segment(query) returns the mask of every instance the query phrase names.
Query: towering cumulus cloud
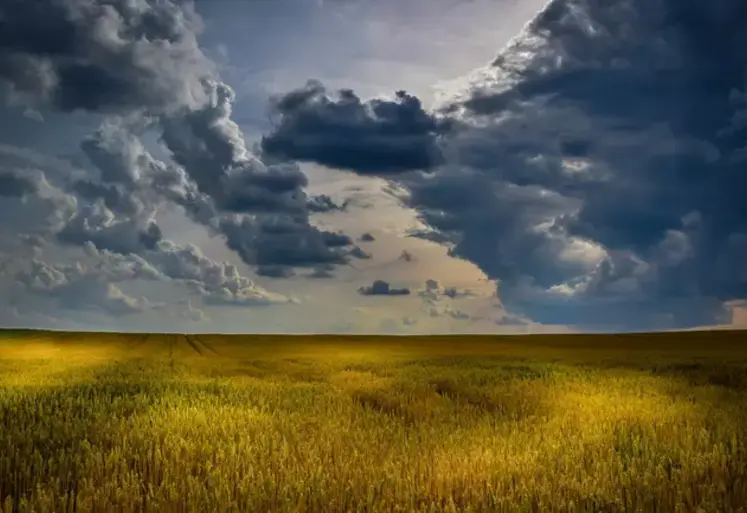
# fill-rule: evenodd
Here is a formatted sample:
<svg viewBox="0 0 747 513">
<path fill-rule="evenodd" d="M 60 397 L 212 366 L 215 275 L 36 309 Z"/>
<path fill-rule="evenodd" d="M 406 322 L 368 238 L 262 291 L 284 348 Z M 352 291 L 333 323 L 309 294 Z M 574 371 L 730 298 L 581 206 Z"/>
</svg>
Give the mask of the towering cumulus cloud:
<svg viewBox="0 0 747 513">
<path fill-rule="evenodd" d="M 28 168 L 42 157 L 22 148 L 0 147 L 0 212 L 12 212 L 2 230 L 0 253 L 17 268 L 16 285 L 29 291 L 54 290 L 60 297 L 72 291 L 82 298 L 111 298 L 110 314 L 146 309 L 150 303 L 127 298 L 122 292 L 100 284 L 107 274 L 87 265 L 60 267 L 34 261 L 31 267 L 25 265 L 12 241 L 19 234 L 41 240 L 37 247 L 53 245 L 85 251 L 85 257 L 108 266 L 114 253 L 135 262 L 143 259 L 155 269 L 149 280 L 167 279 L 187 285 L 213 304 L 266 304 L 284 299 L 261 290 L 230 265 L 210 260 L 194 247 L 181 247 L 165 239 L 157 222 L 158 209 L 167 202 L 181 206 L 189 217 L 219 236 L 249 265 L 282 270 L 279 275 L 291 275 L 294 268 L 346 263 L 352 242 L 346 235 L 321 231 L 310 224 L 310 212 L 334 208 L 334 203 L 305 195 L 306 177 L 295 163 L 267 162 L 246 148 L 242 131 L 231 119 L 234 91 L 220 80 L 214 65 L 197 44 L 202 22 L 190 2 L 171 0 L 6 0 L 0 3 L 0 99 L 3 103 L 104 118 L 100 128 L 82 141 L 80 148 L 89 161 L 76 167 L 62 161 Z M 171 157 L 168 163 L 154 158 L 140 138 L 148 132 L 158 135 Z M 55 278 L 43 287 L 32 284 L 28 277 L 41 270 Z M 90 293 L 79 292 L 89 284 L 97 285 Z"/>
<path fill-rule="evenodd" d="M 429 238 L 450 243 L 454 255 L 472 261 L 499 284 L 499 294 L 509 309 L 544 323 L 560 323 L 612 329 L 639 329 L 679 327 L 729 322 L 727 301 L 747 297 L 747 115 L 747 4 L 738 0 L 697 1 L 693 0 L 553 0 L 536 16 L 490 65 L 468 77 L 466 87 L 434 115 L 450 128 L 439 147 L 443 160 L 403 159 L 403 166 L 418 172 L 395 177 L 408 193 L 404 201 L 418 210 L 433 234 Z M 364 174 L 378 171 L 369 164 L 355 167 L 356 158 L 369 155 L 380 139 L 363 150 L 348 147 L 345 163 L 326 159 L 326 148 L 334 147 L 327 120 L 344 120 L 350 134 L 368 133 L 372 120 L 364 115 L 341 117 L 339 104 L 321 99 L 309 106 L 307 89 L 286 96 L 278 130 L 267 138 L 266 150 L 282 149 L 292 155 Z M 283 145 L 284 134 L 296 126 L 321 126 L 319 136 L 303 138 L 304 147 L 293 154 Z"/>
</svg>

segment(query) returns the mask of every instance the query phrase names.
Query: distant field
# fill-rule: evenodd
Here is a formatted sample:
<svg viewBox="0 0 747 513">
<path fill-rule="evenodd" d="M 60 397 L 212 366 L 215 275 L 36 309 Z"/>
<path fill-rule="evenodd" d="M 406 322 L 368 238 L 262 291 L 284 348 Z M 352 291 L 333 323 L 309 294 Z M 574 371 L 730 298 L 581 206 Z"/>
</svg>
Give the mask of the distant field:
<svg viewBox="0 0 747 513">
<path fill-rule="evenodd" d="M 316 337 L 132 335 L 0 331 L 0 512 L 122 511 L 127 512 L 299 511 L 330 512 L 449 511 L 746 512 L 747 503 L 747 332 L 731 331 L 605 336 L 435 337 Z"/>
</svg>

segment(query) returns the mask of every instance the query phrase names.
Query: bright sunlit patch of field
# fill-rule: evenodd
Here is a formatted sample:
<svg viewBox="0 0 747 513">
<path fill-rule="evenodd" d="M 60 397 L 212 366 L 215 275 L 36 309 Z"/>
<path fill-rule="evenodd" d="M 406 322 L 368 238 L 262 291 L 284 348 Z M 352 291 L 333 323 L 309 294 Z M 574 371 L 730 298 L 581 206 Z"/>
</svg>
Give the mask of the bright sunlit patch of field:
<svg viewBox="0 0 747 513">
<path fill-rule="evenodd" d="M 379 337 L 285 337 L 85 334 L 0 333 L 0 511 L 164 511 L 684 511 L 745 511 L 747 496 L 747 336 L 741 332 L 696 332 L 659 335 L 387 338 Z"/>
<path fill-rule="evenodd" d="M 9 386 L 18 385 L 48 387 L 58 383 L 70 384 L 72 380 L 87 380 L 87 371 L 125 356 L 130 356 L 129 348 L 133 343 L 132 338 L 119 335 L 99 335 L 96 340 L 83 336 L 77 337 L 71 333 L 59 334 L 43 332 L 35 333 L 10 333 L 14 336 L 5 336 L 0 330 L 0 386 Z"/>
</svg>

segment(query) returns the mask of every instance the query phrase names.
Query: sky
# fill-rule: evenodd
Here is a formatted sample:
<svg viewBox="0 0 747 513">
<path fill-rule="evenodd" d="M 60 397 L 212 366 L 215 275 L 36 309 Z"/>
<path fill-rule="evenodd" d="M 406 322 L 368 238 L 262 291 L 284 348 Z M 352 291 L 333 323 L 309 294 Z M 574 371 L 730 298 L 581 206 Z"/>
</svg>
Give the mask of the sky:
<svg viewBox="0 0 747 513">
<path fill-rule="evenodd" d="M 747 5 L 735 0 L 623 0 L 613 3 L 602 0 L 209 0 L 4 0 L 0 5 L 0 323 L 2 327 L 173 332 L 348 333 L 514 333 L 661 330 L 747 326 Z"/>
</svg>

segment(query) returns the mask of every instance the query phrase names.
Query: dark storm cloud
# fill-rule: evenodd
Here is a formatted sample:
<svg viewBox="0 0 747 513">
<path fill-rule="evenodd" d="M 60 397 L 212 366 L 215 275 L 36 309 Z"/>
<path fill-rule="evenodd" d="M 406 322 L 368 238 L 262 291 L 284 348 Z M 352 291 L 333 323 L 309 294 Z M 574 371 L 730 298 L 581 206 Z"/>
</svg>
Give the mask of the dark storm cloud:
<svg viewBox="0 0 747 513">
<path fill-rule="evenodd" d="M 36 190 L 36 186 L 34 182 L 26 177 L 16 175 L 12 173 L 8 173 L 0 171 L 0 196 L 13 197 L 22 197 L 28 194 L 33 194 Z"/>
<path fill-rule="evenodd" d="M 246 148 L 241 130 L 231 118 L 235 94 L 229 86 L 218 82 L 210 82 L 204 87 L 211 100 L 204 107 L 164 118 L 162 139 L 177 163 L 182 166 L 201 192 L 209 195 L 221 209 L 234 212 L 260 212 L 278 210 L 306 212 L 306 197 L 301 188 L 308 184 L 307 178 L 294 163 L 283 163 L 266 165 Z"/>
<path fill-rule="evenodd" d="M 109 210 L 126 215 L 134 215 L 143 210 L 143 205 L 131 192 L 116 185 L 112 185 L 100 184 L 89 181 L 75 181 L 72 186 L 72 191 L 82 198 L 95 201 L 100 198 Z"/>
<path fill-rule="evenodd" d="M 200 109 L 164 119 L 163 140 L 177 162 L 215 208 L 217 216 L 207 221 L 226 238 L 227 244 L 249 265 L 264 267 L 313 267 L 320 264 L 342 263 L 346 261 L 342 248 L 353 243 L 348 236 L 321 231 L 310 225 L 309 216 L 314 209 L 309 207 L 310 201 L 303 189 L 308 184 L 307 179 L 296 164 L 269 159 L 267 165 L 263 161 L 264 154 L 254 155 L 246 149 L 241 129 L 230 118 L 235 94 L 226 84 L 210 83 L 210 103 Z M 196 195 L 192 194 L 180 201 L 189 213 Z M 322 199 L 311 200 L 312 205 L 329 207 L 330 203 Z"/>
<path fill-rule="evenodd" d="M 269 154 L 304 161 L 309 161 L 362 174 L 395 174 L 413 170 L 428 170 L 440 162 L 441 156 L 437 144 L 437 138 L 440 128 L 436 120 L 423 110 L 419 99 L 402 91 L 397 92 L 394 101 L 377 99 L 364 102 L 352 90 L 342 90 L 332 99 L 323 85 L 316 81 L 309 81 L 305 87 L 276 98 L 272 110 L 278 119 L 274 131 L 262 139 L 262 149 Z"/>
<path fill-rule="evenodd" d="M 375 280 L 371 286 L 363 286 L 358 289 L 358 294 L 369 296 L 375 296 L 379 295 L 386 296 L 396 296 L 409 295 L 411 291 L 407 288 L 393 288 L 386 281 L 380 280 Z"/>
<path fill-rule="evenodd" d="M 734 149 L 731 142 L 716 136 L 734 113 L 728 99 L 733 88 L 744 87 L 745 55 L 739 44 L 744 35 L 744 8 L 733 2 L 719 2 L 719 9 L 694 3 L 632 2 L 629 11 L 618 13 L 599 2 L 589 2 L 581 15 L 574 13 L 569 3 L 555 1 L 528 29 L 535 35 L 548 30 L 550 35 L 524 66 L 506 71 L 506 63 L 521 50 L 521 41 L 495 62 L 496 69 L 519 75 L 518 86 L 492 94 L 490 88 L 476 89 L 465 107 L 477 114 L 503 118 L 488 130 L 474 132 L 471 147 L 485 149 L 474 166 L 483 170 L 484 187 L 499 177 L 526 186 L 536 184 L 568 199 L 565 214 L 546 219 L 555 225 L 543 233 L 532 229 L 537 223 L 519 222 L 525 229 L 518 240 L 538 242 L 523 250 L 528 257 L 510 273 L 495 266 L 502 260 L 462 241 L 455 250 L 479 263 L 488 274 L 502 280 L 502 296 L 512 301 L 515 308 L 547 323 L 568 322 L 631 327 L 682 326 L 725 322 L 722 300 L 745 295 L 747 284 L 728 262 L 737 260 L 743 249 L 728 241 L 740 238 L 747 228 L 743 199 L 747 182 L 734 173 L 727 159 Z M 606 250 L 591 270 L 553 265 L 548 260 L 569 262 L 569 237 L 594 241 Z M 552 57 L 562 55 L 566 63 L 544 74 L 539 71 Z M 461 232 L 465 239 L 490 240 L 470 226 Z M 500 158 L 509 168 L 490 171 L 490 158 Z M 565 293 L 539 294 L 536 289 L 550 290 L 553 286 L 565 287 Z M 505 141 L 498 151 L 490 148 L 490 139 Z M 700 18 L 710 29 L 705 33 L 694 21 Z M 664 24 L 663 41 L 653 45 Z M 624 25 L 637 30 L 621 32 Z M 577 265 L 586 259 L 574 258 Z"/>
<path fill-rule="evenodd" d="M 747 152 L 747 101 L 747 3 L 735 1 L 627 0 L 623 2 L 554 0 L 472 83 L 468 91 L 441 111 L 452 119 L 442 145 L 444 161 L 428 178 L 413 174 L 393 177 L 405 191 L 403 202 L 416 209 L 428 229 L 413 235 L 449 245 L 451 255 L 476 263 L 490 278 L 498 281 L 501 300 L 512 311 L 546 324 L 574 324 L 597 329 L 635 329 L 692 326 L 728 322 L 725 301 L 747 297 L 747 176 L 742 170 Z M 309 100 L 323 95 L 316 86 L 288 95 L 288 112 L 313 112 L 334 102 Z"/>
<path fill-rule="evenodd" d="M 729 163 L 736 141 L 717 136 L 734 116 L 733 90 L 745 87 L 747 11 L 742 3 L 721 1 L 713 5 L 662 1 L 653 2 L 631 1 L 622 11 L 596 0 L 577 4 L 554 1 L 494 63 L 494 75 L 516 81 L 512 88 L 478 84 L 463 105 L 466 119 L 482 118 L 482 125 L 456 134 L 454 153 L 474 171 L 445 170 L 440 180 L 414 186 L 411 191 L 427 222 L 452 238 L 454 254 L 476 262 L 489 276 L 501 280 L 500 293 L 505 304 L 542 322 L 637 328 L 710 324 L 728 321 L 722 301 L 747 295 L 747 283 L 732 263 L 747 255 L 737 242 L 747 230 L 747 209 L 743 208 L 747 182 Z M 461 183 L 472 205 L 454 199 L 455 182 Z M 583 241 L 592 241 L 599 249 L 593 250 Z M 519 56 L 528 53 L 529 59 L 522 62 Z"/>
<path fill-rule="evenodd" d="M 0 86 L 5 86 L 6 94 L 31 103 L 50 103 L 65 111 L 77 110 L 102 111 L 141 109 L 159 112 L 177 105 L 199 103 L 200 90 L 196 87 L 201 79 L 210 75 L 213 67 L 197 45 L 196 36 L 201 26 L 200 21 L 186 3 L 167 1 L 130 2 L 121 0 L 106 2 L 79 0 L 46 0 L 42 1 L 8 0 L 0 4 Z"/>
<path fill-rule="evenodd" d="M 220 220 L 219 231 L 225 236 L 228 247 L 234 250 L 247 264 L 258 267 L 265 266 L 313 267 L 321 264 L 344 264 L 346 260 L 342 247 L 351 244 L 350 238 L 344 235 L 321 231 L 308 225 L 307 220 L 288 218 L 272 218 L 261 221 L 247 217 L 227 217 Z"/>
</svg>

